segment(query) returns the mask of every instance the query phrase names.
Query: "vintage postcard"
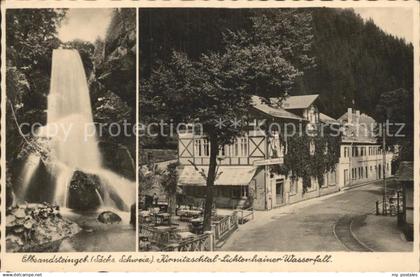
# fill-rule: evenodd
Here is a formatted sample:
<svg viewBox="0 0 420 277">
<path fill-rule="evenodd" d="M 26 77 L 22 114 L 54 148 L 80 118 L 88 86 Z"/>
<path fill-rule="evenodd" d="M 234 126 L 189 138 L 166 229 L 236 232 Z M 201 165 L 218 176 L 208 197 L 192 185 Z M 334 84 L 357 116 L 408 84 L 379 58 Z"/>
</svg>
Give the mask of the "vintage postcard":
<svg viewBox="0 0 420 277">
<path fill-rule="evenodd" d="M 415 1 L 246 1 L 6 1 L 2 1 L 1 106 L 1 271 L 402 271 L 420 271 L 419 216 L 419 3 Z"/>
</svg>

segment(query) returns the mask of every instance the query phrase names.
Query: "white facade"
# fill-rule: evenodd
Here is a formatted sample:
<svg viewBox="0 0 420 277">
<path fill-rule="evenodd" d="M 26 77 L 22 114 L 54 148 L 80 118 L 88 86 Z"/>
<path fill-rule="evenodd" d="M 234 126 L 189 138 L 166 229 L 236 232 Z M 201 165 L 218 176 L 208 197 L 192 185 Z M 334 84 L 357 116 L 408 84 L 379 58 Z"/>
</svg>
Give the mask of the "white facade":
<svg viewBox="0 0 420 277">
<path fill-rule="evenodd" d="M 356 185 L 370 181 L 382 179 L 384 167 L 383 155 L 379 145 L 377 144 L 356 144 L 354 143 L 350 144 L 346 143 L 341 145 L 341 152 L 339 162 L 337 166 L 337 169 L 340 187 Z M 387 152 L 385 156 L 385 177 L 391 177 L 391 163 L 393 156 L 392 152 Z"/>
<path fill-rule="evenodd" d="M 345 132 L 341 145 L 339 162 L 337 166 L 338 178 L 338 182 L 341 188 L 381 179 L 384 177 L 390 177 L 392 172 L 391 168 L 393 156 L 393 152 L 387 151 L 384 157 L 381 147 L 372 133 L 375 128 L 376 123 L 372 118 L 364 114 L 360 114 L 357 110 L 353 112 L 350 107 L 347 112 L 339 120 L 345 128 Z"/>
</svg>

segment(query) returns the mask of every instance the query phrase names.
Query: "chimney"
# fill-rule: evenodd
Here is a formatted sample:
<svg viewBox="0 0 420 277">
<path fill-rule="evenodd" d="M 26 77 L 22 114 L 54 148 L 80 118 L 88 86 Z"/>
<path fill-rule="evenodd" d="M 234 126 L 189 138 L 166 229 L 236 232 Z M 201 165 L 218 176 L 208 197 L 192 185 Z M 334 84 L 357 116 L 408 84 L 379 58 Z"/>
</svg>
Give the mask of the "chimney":
<svg viewBox="0 0 420 277">
<path fill-rule="evenodd" d="M 359 122 L 360 116 L 360 112 L 361 111 L 357 110 L 354 112 L 356 113 L 355 118 L 355 122 L 356 120 L 355 124 L 358 125 L 359 125 L 360 120 Z"/>
<path fill-rule="evenodd" d="M 348 124 L 352 124 L 352 108 L 348 108 L 347 111 L 348 109 L 347 114 Z"/>
</svg>

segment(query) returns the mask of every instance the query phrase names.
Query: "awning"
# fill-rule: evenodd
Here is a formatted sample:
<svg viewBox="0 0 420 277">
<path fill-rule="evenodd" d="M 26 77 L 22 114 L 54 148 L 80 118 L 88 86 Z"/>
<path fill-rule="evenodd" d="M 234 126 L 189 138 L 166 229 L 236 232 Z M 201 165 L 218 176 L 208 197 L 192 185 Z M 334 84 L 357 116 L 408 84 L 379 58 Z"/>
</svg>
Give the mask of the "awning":
<svg viewBox="0 0 420 277">
<path fill-rule="evenodd" d="M 215 182 L 215 185 L 222 186 L 244 186 L 248 185 L 251 180 L 254 176 L 257 167 L 251 166 L 220 166 L 218 170 L 218 177 Z M 179 180 L 180 185 L 188 185 L 205 186 L 206 182 L 202 175 L 192 166 L 185 166 L 182 171 L 180 175 Z M 208 168 L 207 166 L 198 166 L 198 170 L 204 169 L 204 171 L 207 175 Z"/>
</svg>

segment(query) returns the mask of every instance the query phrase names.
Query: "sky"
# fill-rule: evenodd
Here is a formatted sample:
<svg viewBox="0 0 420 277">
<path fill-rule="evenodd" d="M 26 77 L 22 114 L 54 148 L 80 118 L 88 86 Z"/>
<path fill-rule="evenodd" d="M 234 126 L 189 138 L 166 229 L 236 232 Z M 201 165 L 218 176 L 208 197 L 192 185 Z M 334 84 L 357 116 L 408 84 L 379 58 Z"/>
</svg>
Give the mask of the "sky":
<svg viewBox="0 0 420 277">
<path fill-rule="evenodd" d="M 69 9 L 67 13 L 58 30 L 58 38 L 64 42 L 71 41 L 75 39 L 79 39 L 87 41 L 94 42 L 97 37 L 104 38 L 111 19 L 112 9 L 88 8 L 84 9 Z"/>
<path fill-rule="evenodd" d="M 390 8 L 386 8 L 354 8 L 355 12 L 359 14 L 363 19 L 367 20 L 370 18 L 372 18 L 375 24 L 387 33 L 403 38 L 408 42 L 413 42 L 413 16 L 412 9 L 408 8 L 398 8 L 394 7 Z"/>
</svg>

